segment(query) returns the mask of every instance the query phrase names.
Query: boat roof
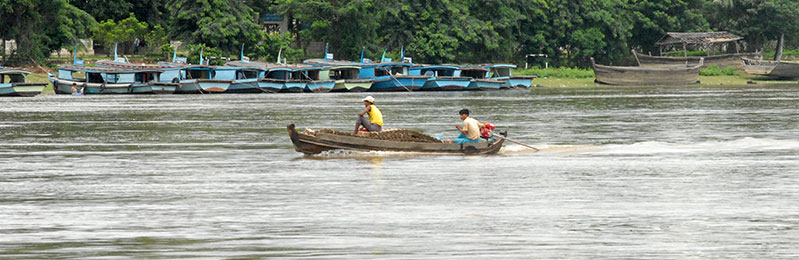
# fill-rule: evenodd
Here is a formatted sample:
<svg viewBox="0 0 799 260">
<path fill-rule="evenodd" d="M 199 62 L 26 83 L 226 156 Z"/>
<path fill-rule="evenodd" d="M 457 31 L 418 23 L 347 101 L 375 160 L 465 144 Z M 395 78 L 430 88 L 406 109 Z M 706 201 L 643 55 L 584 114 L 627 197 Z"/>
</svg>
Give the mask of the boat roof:
<svg viewBox="0 0 799 260">
<path fill-rule="evenodd" d="M 136 64 L 132 63 L 115 61 L 111 60 L 100 60 L 94 63 L 97 64 L 108 64 L 109 66 L 113 66 L 117 67 L 134 69 L 141 70 L 157 70 L 173 68 L 179 68 L 183 66 L 176 63 L 158 64 Z"/>
<path fill-rule="evenodd" d="M 722 43 L 738 41 L 743 39 L 743 37 L 724 31 L 720 31 L 716 32 L 667 32 L 665 36 L 655 43 L 656 46 L 683 44 L 700 44 L 698 45 L 707 44 Z"/>
<path fill-rule="evenodd" d="M 361 69 L 361 67 L 357 66 L 333 66 L 329 67 L 326 67 L 327 69 L 332 70 L 349 69 Z"/>
<path fill-rule="evenodd" d="M 412 67 L 416 68 L 423 69 L 459 69 L 459 67 L 454 65 L 415 65 Z"/>
<path fill-rule="evenodd" d="M 89 67 L 77 65 L 73 65 L 62 65 L 57 68 L 60 70 L 65 70 L 81 72 L 89 72 L 112 73 L 134 73 L 139 70 L 135 70 L 126 68 L 111 68 L 93 67 Z"/>
<path fill-rule="evenodd" d="M 492 68 L 516 68 L 517 66 L 513 64 L 486 64 L 485 67 Z"/>
<path fill-rule="evenodd" d="M 0 67 L 0 75 L 17 74 L 23 74 L 27 75 L 31 73 L 32 72 L 23 69 L 7 67 Z"/>
<path fill-rule="evenodd" d="M 360 66 L 358 67 L 365 65 L 365 64 L 349 61 L 336 60 L 316 59 L 309 59 L 304 61 L 305 64 L 319 64 L 323 65 L 340 66 Z"/>
<path fill-rule="evenodd" d="M 489 69 L 485 67 L 478 65 L 461 65 L 460 68 L 462 70 L 476 70 L 485 71 L 489 71 Z"/>
</svg>

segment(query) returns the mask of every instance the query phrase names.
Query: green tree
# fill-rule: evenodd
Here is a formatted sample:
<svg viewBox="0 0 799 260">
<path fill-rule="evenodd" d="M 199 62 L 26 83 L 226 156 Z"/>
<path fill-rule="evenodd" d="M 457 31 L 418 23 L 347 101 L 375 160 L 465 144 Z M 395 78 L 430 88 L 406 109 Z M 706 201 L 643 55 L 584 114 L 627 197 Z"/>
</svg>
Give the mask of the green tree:
<svg viewBox="0 0 799 260">
<path fill-rule="evenodd" d="M 17 44 L 17 50 L 5 61 L 13 65 L 30 65 L 43 62 L 52 51 L 58 50 L 63 47 L 74 45 L 78 39 L 88 36 L 96 26 L 96 22 L 90 15 L 71 5 L 65 0 L 7 0 L 0 2 L 0 21 L 3 25 L 0 31 L 3 40 L 14 39 Z"/>
<path fill-rule="evenodd" d="M 114 44 L 119 43 L 129 52 L 135 39 L 143 39 L 148 32 L 147 31 L 148 26 L 146 22 L 140 22 L 133 13 L 130 13 L 128 18 L 120 21 L 118 23 L 113 20 L 106 20 L 101 22 L 94 36 L 94 40 L 95 40 L 103 44 L 108 49 L 113 48 Z"/>
<path fill-rule="evenodd" d="M 244 1 L 238 0 L 229 1 L 221 0 L 167 0 L 166 7 L 171 17 L 170 24 L 170 37 L 176 40 L 187 41 L 191 43 L 200 43 L 217 48 L 226 53 L 238 53 L 239 48 L 242 43 L 252 47 L 263 39 L 263 33 L 254 18 L 255 13 Z"/>
<path fill-rule="evenodd" d="M 363 46 L 370 46 L 374 47 L 377 39 L 377 29 L 380 24 L 381 13 L 384 8 L 375 0 L 338 0 L 334 1 L 314 0 L 276 0 L 274 11 L 282 15 L 290 15 L 300 21 L 311 22 L 309 37 L 321 41 L 329 43 L 330 49 L 337 59 L 353 59 L 359 56 Z"/>
<path fill-rule="evenodd" d="M 706 14 L 712 27 L 718 30 L 726 30 L 743 36 L 750 49 L 764 49 L 769 41 L 774 41 L 779 39 L 782 34 L 791 42 L 799 41 L 799 18 L 799 2 L 792 0 L 715 0 L 707 5 Z"/>
<path fill-rule="evenodd" d="M 706 19 L 703 15 L 705 0 L 630 0 L 633 23 L 633 29 L 629 44 L 633 47 L 639 47 L 645 51 L 656 51 L 655 43 L 663 37 L 668 32 L 703 32 L 710 31 L 709 25 Z"/>
</svg>

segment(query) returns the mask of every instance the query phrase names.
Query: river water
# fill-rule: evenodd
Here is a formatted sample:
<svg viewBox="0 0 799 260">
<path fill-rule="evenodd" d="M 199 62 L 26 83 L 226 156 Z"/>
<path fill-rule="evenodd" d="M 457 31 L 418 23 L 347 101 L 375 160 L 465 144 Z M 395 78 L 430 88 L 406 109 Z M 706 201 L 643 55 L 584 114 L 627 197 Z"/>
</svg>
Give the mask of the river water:
<svg viewBox="0 0 799 260">
<path fill-rule="evenodd" d="M 351 130 L 365 94 L 286 94 L 91 96 L 42 95 L 34 98 L 0 98 L 0 258 L 78 258 L 82 259 L 147 258 L 196 258 L 439 259 L 443 258 L 512 259 L 799 259 L 799 89 L 796 85 L 779 87 L 673 88 L 545 88 L 496 92 L 441 93 L 373 93 L 385 117 L 386 128 L 410 128 L 446 138 L 456 137 L 457 110 L 468 107 L 477 120 L 494 122 L 513 139 L 542 148 L 538 154 L 520 145 L 506 144 L 498 156 L 472 156 L 366 152 L 337 152 L 308 157 L 294 151 L 285 129 L 292 121 L 300 128 Z"/>
</svg>

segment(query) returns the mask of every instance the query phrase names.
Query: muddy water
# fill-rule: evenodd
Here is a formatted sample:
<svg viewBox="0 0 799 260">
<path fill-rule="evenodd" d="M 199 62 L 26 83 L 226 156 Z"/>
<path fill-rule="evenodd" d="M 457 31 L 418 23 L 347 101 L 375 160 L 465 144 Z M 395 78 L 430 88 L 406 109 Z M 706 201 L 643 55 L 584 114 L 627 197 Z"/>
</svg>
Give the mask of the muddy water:
<svg viewBox="0 0 799 260">
<path fill-rule="evenodd" d="M 0 98 L 0 258 L 334 258 L 429 259 L 452 258 L 495 259 L 796 259 L 799 255 L 799 106 L 799 87 L 788 87 L 540 89 L 502 92 L 373 94 L 389 128 L 409 128 L 452 139 L 460 108 L 470 108 L 477 120 L 494 122 L 514 139 L 542 148 L 537 154 L 519 145 L 506 145 L 498 156 L 465 156 L 371 152 L 367 153 L 337 152 L 310 157 L 294 152 L 284 127 L 293 121 L 301 128 L 350 130 L 364 94 L 300 94 L 99 96 L 74 97 L 49 95 L 30 98 Z"/>
</svg>

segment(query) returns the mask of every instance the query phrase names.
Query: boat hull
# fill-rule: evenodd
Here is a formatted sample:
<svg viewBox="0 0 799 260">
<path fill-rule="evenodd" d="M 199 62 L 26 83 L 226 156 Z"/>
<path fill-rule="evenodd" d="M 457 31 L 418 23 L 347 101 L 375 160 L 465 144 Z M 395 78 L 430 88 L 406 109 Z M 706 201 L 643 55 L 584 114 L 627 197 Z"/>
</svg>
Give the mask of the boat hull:
<svg viewBox="0 0 799 260">
<path fill-rule="evenodd" d="M 360 80 L 352 79 L 350 80 L 337 80 L 331 92 L 363 92 L 368 90 L 371 88 L 373 81 L 371 80 Z"/>
<path fill-rule="evenodd" d="M 471 82 L 469 77 L 436 77 L 428 79 L 420 90 L 425 91 L 459 91 L 466 90 L 469 86 Z"/>
<path fill-rule="evenodd" d="M 325 80 L 323 81 L 313 81 L 308 83 L 305 88 L 305 92 L 307 92 L 322 93 L 331 91 L 335 85 L 335 81 L 331 80 Z"/>
<path fill-rule="evenodd" d="M 700 63 L 688 66 L 684 65 L 662 66 L 608 66 L 596 64 L 592 57 L 591 60 L 595 74 L 595 81 L 599 83 L 614 85 L 688 85 L 698 83 L 699 72 L 702 67 L 702 61 L 700 58 Z"/>
<path fill-rule="evenodd" d="M 288 133 L 296 151 L 306 154 L 316 154 L 327 151 L 334 150 L 377 151 L 412 152 L 437 153 L 478 155 L 479 154 L 495 154 L 501 149 L 504 139 L 488 142 L 483 141 L 475 143 L 458 144 L 454 143 L 435 143 L 409 142 L 382 140 L 353 136 L 348 136 L 325 133 L 310 134 L 297 132 L 293 123 L 287 126 Z"/>
<path fill-rule="evenodd" d="M 8 83 L 4 84 L 0 84 L 0 96 L 27 96 L 25 97 L 35 96 L 41 93 L 42 91 L 47 85 L 46 83 Z"/>
<path fill-rule="evenodd" d="M 270 93 L 277 93 L 281 91 L 283 87 L 283 83 L 282 81 L 278 81 L 267 79 L 262 79 L 258 81 L 258 86 L 263 92 Z"/>
<path fill-rule="evenodd" d="M 194 80 L 185 80 L 180 82 L 180 86 L 175 90 L 174 94 L 199 94 L 218 93 L 222 93 L 226 91 L 230 86 L 232 82 L 231 80 L 217 80 L 198 79 Z"/>
<path fill-rule="evenodd" d="M 57 79 L 50 79 L 53 84 L 55 93 L 58 94 L 71 94 L 72 84 L 75 83 L 79 88 L 83 88 L 83 94 L 126 94 L 131 93 L 132 89 L 132 84 L 129 83 L 115 84 L 89 83 Z"/>
<path fill-rule="evenodd" d="M 735 67 L 738 69 L 743 69 L 741 62 L 742 58 L 749 59 L 762 59 L 762 53 L 745 53 L 727 54 L 707 56 L 676 57 L 662 56 L 653 56 L 639 53 L 632 51 L 640 66 L 683 65 L 698 64 L 701 57 L 703 60 L 703 68 L 712 65 L 716 65 L 720 67 Z"/>
<path fill-rule="evenodd" d="M 508 82 L 502 86 L 504 87 L 502 88 L 530 88 L 532 84 L 532 81 L 537 77 L 531 76 L 512 76 L 504 81 Z"/>
<path fill-rule="evenodd" d="M 152 82 L 151 81 L 150 86 L 151 93 L 158 94 L 173 94 L 180 85 L 180 84 L 176 83 L 156 82 Z"/>
<path fill-rule="evenodd" d="M 259 86 L 258 79 L 252 78 L 254 79 L 246 79 L 236 80 L 232 82 L 230 86 L 226 92 L 229 93 L 263 93 Z"/>
<path fill-rule="evenodd" d="M 431 77 L 427 76 L 416 76 L 398 75 L 392 76 L 394 77 L 385 76 L 375 80 L 370 89 L 370 91 L 385 92 L 394 92 L 415 91 L 421 89 L 424 85 L 426 81 Z"/>
<path fill-rule="evenodd" d="M 506 81 L 495 80 L 485 79 L 473 79 L 470 83 L 468 88 L 466 89 L 471 90 L 481 90 L 485 91 L 500 90 L 505 83 L 506 85 Z"/>
<path fill-rule="evenodd" d="M 283 86 L 280 92 L 283 93 L 303 93 L 307 84 L 306 82 L 296 81 L 286 81 Z"/>
</svg>

